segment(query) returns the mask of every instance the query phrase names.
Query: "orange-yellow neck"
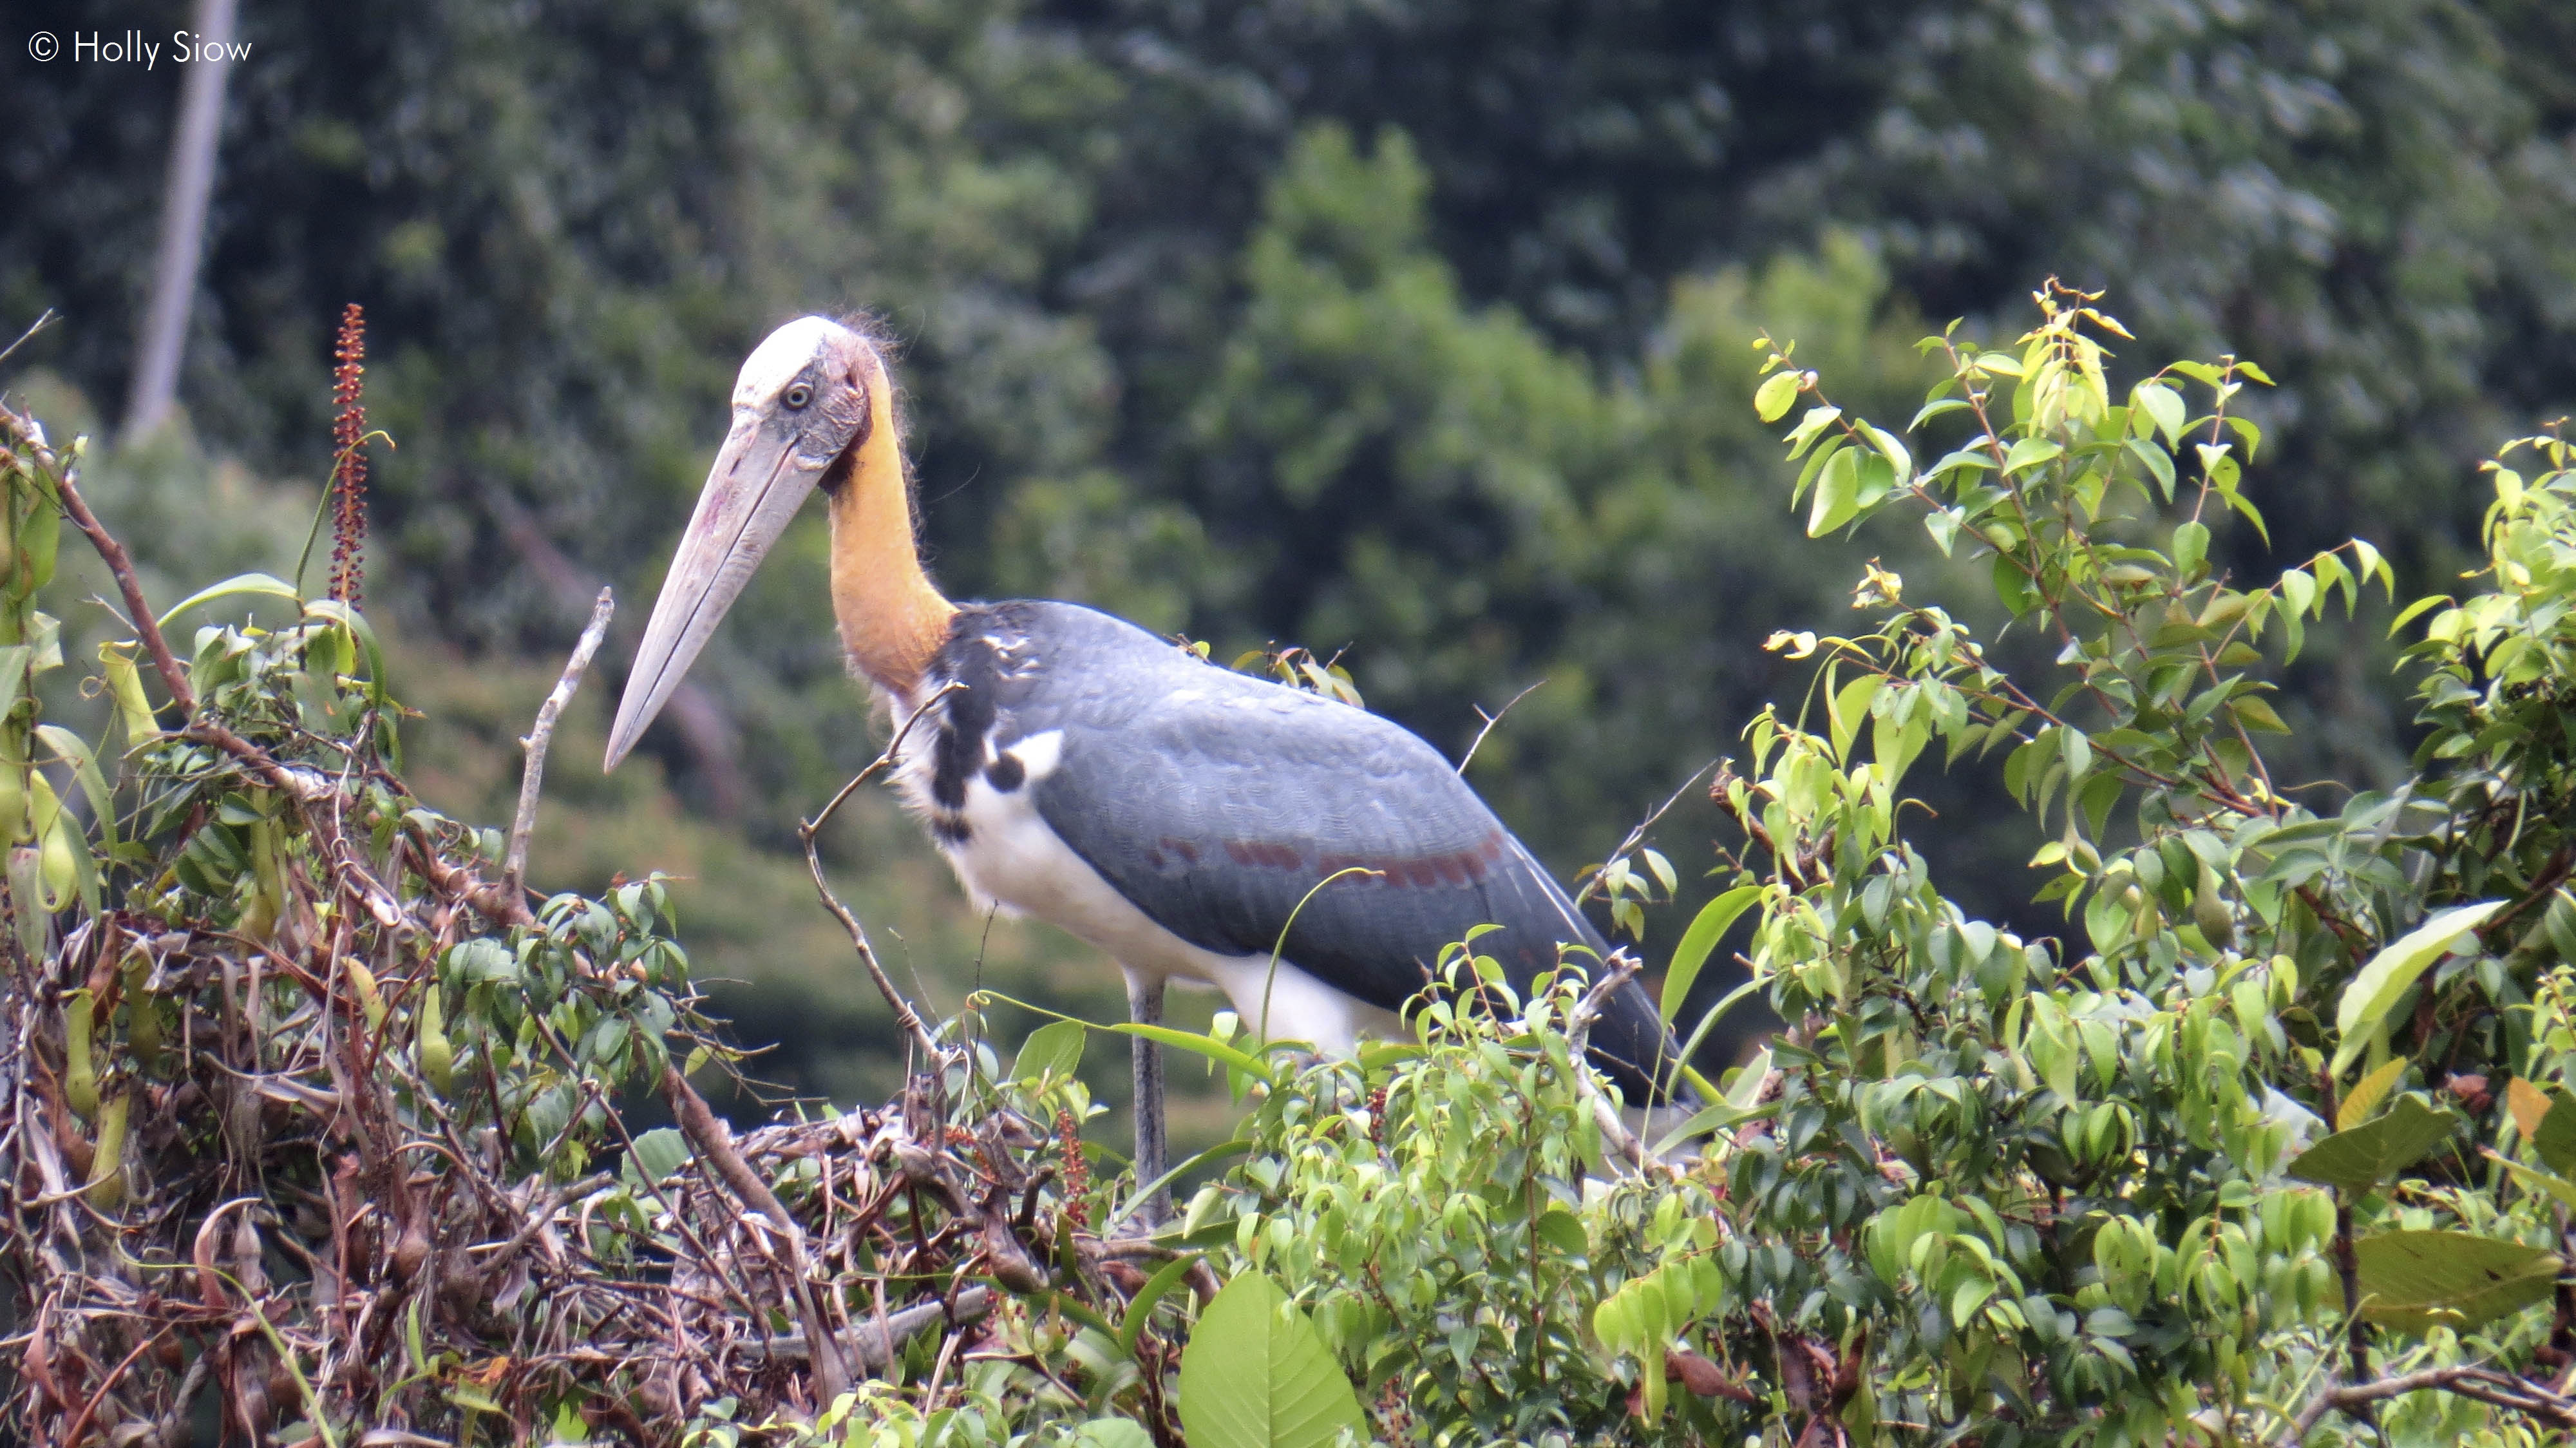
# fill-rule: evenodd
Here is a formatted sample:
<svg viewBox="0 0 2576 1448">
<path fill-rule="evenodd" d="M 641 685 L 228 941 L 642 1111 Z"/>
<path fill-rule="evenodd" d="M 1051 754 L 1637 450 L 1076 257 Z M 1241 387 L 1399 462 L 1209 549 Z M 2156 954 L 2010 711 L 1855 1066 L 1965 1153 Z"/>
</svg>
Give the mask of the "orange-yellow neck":
<svg viewBox="0 0 2576 1448">
<path fill-rule="evenodd" d="M 914 534 L 911 501 L 889 389 L 881 369 L 867 379 L 872 427 L 860 447 L 849 479 L 831 498 L 831 586 L 837 624 L 849 659 L 874 683 L 902 694 L 913 693 L 943 641 L 956 608 L 934 588 L 921 565 Z"/>
</svg>

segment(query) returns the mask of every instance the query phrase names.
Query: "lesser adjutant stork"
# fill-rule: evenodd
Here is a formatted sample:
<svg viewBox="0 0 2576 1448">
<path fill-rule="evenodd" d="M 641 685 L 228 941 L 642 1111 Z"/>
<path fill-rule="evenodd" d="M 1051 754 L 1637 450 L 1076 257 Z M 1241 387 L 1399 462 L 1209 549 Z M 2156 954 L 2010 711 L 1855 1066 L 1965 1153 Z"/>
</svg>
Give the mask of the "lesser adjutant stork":
<svg viewBox="0 0 2576 1448">
<path fill-rule="evenodd" d="M 1166 981 L 1177 978 L 1222 988 L 1249 1029 L 1341 1053 L 1423 987 L 1440 952 L 1481 924 L 1500 926 L 1475 942 L 1522 989 L 1573 944 L 1597 971 L 1609 948 L 1560 887 L 1432 746 L 1393 722 L 1343 703 L 1215 666 L 1175 644 L 1092 608 L 1063 602 L 952 603 L 933 586 L 920 561 L 894 394 L 880 343 L 864 327 L 808 316 L 779 327 L 744 362 L 732 397 L 732 422 L 658 598 L 613 726 L 605 763 L 612 768 L 630 751 L 809 493 L 820 487 L 829 502 L 831 599 L 850 665 L 908 729 L 892 779 L 977 903 L 1051 921 L 1110 955 L 1124 969 L 1133 1019 L 1160 1021 Z M 1638 1105 L 1672 1072 L 1674 1044 L 1648 996 L 1632 982 L 1613 997 L 1590 1035 L 1592 1058 Z M 1134 1039 L 1136 1178 L 1141 1188 L 1164 1173 L 1160 1047 Z"/>
</svg>

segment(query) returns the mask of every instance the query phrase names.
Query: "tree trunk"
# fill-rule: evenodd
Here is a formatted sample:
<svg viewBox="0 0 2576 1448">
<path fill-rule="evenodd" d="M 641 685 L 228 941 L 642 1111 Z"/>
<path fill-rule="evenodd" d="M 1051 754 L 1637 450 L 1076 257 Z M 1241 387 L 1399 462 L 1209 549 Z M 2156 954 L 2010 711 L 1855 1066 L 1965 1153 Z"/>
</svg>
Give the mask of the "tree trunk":
<svg viewBox="0 0 2576 1448">
<path fill-rule="evenodd" d="M 236 0 L 197 0 L 192 41 L 215 58 L 190 61 L 171 149 L 152 294 L 138 338 L 138 348 L 123 436 L 131 441 L 148 434 L 164 421 L 172 408 L 200 259 L 235 28 Z"/>
</svg>

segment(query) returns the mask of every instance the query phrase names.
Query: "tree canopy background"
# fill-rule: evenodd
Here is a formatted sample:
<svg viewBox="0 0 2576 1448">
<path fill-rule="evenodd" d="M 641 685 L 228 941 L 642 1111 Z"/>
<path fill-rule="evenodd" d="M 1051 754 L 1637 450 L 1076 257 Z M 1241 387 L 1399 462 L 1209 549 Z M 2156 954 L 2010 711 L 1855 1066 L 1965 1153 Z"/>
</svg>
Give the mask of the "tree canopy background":
<svg viewBox="0 0 2576 1448">
<path fill-rule="evenodd" d="M 1914 395 L 1924 320 L 2014 318 L 2033 277 L 2120 278 L 2139 357 L 2234 352 L 2261 362 L 2271 543 L 2287 558 L 2360 533 L 2419 584 L 2458 568 L 2479 501 L 2470 469 L 2496 440 L 2568 411 L 2576 368 L 2576 21 L 2544 0 L 2180 0 L 2116 7 L 2048 0 L 1823 0 L 1807 5 L 1420 0 L 1169 3 L 458 3 L 246 6 L 182 391 L 189 422 L 93 469 L 168 598 L 219 575 L 211 559 L 290 569 L 327 451 L 331 321 L 353 299 L 374 321 L 370 404 L 400 447 L 378 456 L 371 606 L 403 615 L 400 694 L 429 708 L 419 780 L 469 812 L 514 780 L 513 745 L 599 578 L 619 585 L 630 639 L 713 452 L 734 367 L 765 330 L 800 311 L 868 309 L 897 330 L 933 566 L 952 594 L 1070 596 L 1233 651 L 1289 641 L 1341 656 L 1369 700 L 1458 756 L 1490 711 L 1542 679 L 1476 753 L 1473 780 L 1561 873 L 1597 858 L 1734 736 L 1781 681 L 1763 637 L 1839 619 L 1863 559 L 1921 572 L 1946 565 L 1902 524 L 1862 529 L 1839 572 L 1788 548 L 1779 452 L 1746 408 L 1757 329 L 1793 337 L 1875 414 Z M 830 631 L 819 515 L 779 548 L 698 673 L 702 706 L 611 780 L 581 765 L 613 688 L 593 687 L 565 733 L 539 869 L 593 889 L 614 869 L 673 869 L 688 935 L 751 1039 L 784 1041 L 772 1073 L 834 1095 L 886 1083 L 876 1013 L 783 851 L 792 823 L 875 751 Z M 123 395 L 180 76 L 25 56 L 12 46 L 0 318 L 66 317 L 29 346 L 39 406 L 64 424 L 114 430 L 84 402 Z M 973 919 L 926 847 L 881 808 L 836 838 L 837 862 L 943 1002 L 979 977 L 1109 1016 L 1112 978 L 1062 936 Z M 2311 650 L 2282 709 L 2317 769 L 2358 786 L 2391 776 L 2411 746 L 2374 628 Z M 2027 824 L 1959 810 L 1941 833 L 1963 895 L 2037 933 L 2057 917 L 2026 902 Z M 186 6 L 64 3 L 24 22 L 60 32 L 182 29 Z M 1687 878 L 1709 829 L 1692 799 L 1660 831 Z M 196 507 L 208 486 L 266 498 L 260 510 Z M 1650 961 L 1679 925 L 1650 921 Z"/>
</svg>

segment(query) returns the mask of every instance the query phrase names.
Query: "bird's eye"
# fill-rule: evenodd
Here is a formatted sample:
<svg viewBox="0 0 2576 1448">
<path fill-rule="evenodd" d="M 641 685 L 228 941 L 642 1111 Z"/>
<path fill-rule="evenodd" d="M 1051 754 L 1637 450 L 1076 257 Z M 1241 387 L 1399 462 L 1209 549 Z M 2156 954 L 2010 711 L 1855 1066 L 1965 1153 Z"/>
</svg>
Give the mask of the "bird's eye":
<svg viewBox="0 0 2576 1448">
<path fill-rule="evenodd" d="M 789 387 L 783 395 L 782 401 L 789 409 L 801 409 L 807 406 L 812 399 L 812 389 L 807 385 L 800 382 Z"/>
</svg>

